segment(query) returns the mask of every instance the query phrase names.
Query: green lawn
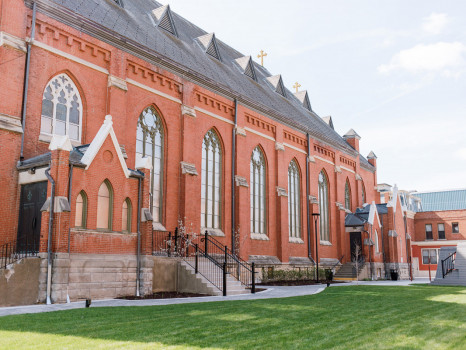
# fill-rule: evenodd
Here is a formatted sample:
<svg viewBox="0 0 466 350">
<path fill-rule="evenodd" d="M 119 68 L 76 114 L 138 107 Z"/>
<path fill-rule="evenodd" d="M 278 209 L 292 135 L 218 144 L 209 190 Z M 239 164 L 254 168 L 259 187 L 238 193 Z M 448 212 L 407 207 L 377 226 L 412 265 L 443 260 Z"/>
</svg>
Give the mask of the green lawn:
<svg viewBox="0 0 466 350">
<path fill-rule="evenodd" d="M 317 295 L 291 298 L 248 301 L 239 301 L 146 307 L 100 308 L 83 309 L 40 314 L 0 317 L 0 349 L 42 348 L 51 349 L 97 348 L 102 349 L 181 349 L 189 348 L 232 349 L 456 349 L 466 349 L 466 288 L 458 287 L 415 286 L 406 287 L 348 286 L 329 288 Z"/>
</svg>

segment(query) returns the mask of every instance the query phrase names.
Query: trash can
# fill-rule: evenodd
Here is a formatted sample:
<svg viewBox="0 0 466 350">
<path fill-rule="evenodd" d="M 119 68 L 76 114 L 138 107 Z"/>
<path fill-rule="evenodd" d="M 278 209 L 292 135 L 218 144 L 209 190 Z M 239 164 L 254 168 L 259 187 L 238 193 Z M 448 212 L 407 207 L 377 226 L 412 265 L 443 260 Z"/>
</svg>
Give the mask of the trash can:
<svg viewBox="0 0 466 350">
<path fill-rule="evenodd" d="M 394 281 L 398 280 L 398 274 L 397 270 L 393 269 L 390 270 L 391 280 Z"/>
</svg>

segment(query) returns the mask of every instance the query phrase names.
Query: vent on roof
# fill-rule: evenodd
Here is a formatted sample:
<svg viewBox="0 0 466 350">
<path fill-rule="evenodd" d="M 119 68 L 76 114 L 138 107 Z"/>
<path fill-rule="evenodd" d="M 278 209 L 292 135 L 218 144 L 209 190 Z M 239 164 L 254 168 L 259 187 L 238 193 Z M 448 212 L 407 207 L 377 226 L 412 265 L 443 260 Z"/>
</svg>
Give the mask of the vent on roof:
<svg viewBox="0 0 466 350">
<path fill-rule="evenodd" d="M 152 13 L 156 21 L 156 25 L 160 28 L 161 28 L 170 33 L 173 35 L 178 36 L 172 15 L 169 5 L 165 5 L 153 10 Z"/>
<path fill-rule="evenodd" d="M 302 91 L 300 91 L 296 93 L 295 92 L 295 97 L 302 103 L 303 107 L 310 111 L 312 111 L 310 102 L 308 94 L 306 90 Z"/>
<path fill-rule="evenodd" d="M 272 85 L 276 92 L 285 97 L 286 97 L 286 94 L 283 82 L 281 75 L 276 75 L 267 78 L 267 81 Z"/>
<path fill-rule="evenodd" d="M 219 60 L 221 60 L 221 59 L 218 47 L 214 33 L 210 33 L 199 37 L 197 39 L 204 49 L 206 53 L 215 58 Z"/>
<path fill-rule="evenodd" d="M 330 116 L 325 116 L 327 117 L 322 117 L 322 118 L 324 121 L 325 122 L 333 129 L 334 129 L 333 120 L 332 122 L 332 117 Z"/>
<path fill-rule="evenodd" d="M 123 7 L 124 7 L 123 0 L 113 0 L 118 6 Z"/>
<path fill-rule="evenodd" d="M 251 56 L 245 56 L 235 60 L 241 68 L 244 74 L 254 80 L 257 80 L 255 70 Z"/>
</svg>

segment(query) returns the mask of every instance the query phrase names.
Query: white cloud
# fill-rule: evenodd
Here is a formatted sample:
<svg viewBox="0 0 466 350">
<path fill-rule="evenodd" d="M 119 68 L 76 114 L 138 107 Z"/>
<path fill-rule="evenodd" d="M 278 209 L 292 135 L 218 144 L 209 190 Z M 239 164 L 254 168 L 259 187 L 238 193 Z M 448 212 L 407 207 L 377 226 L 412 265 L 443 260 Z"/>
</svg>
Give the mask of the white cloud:
<svg viewBox="0 0 466 350">
<path fill-rule="evenodd" d="M 462 67 L 466 65 L 465 57 L 466 47 L 463 43 L 457 42 L 439 42 L 437 43 L 428 45 L 420 44 L 409 49 L 403 50 L 393 56 L 390 62 L 379 66 L 378 71 L 382 73 L 388 73 L 394 70 L 400 69 L 408 71 L 413 73 L 429 71 L 433 72 L 437 71 L 449 76 L 455 76 L 455 70 L 462 71 Z"/>
<path fill-rule="evenodd" d="M 423 20 L 423 24 L 422 26 L 423 30 L 431 34 L 440 34 L 447 24 L 448 24 L 449 20 L 447 16 L 447 14 L 439 13 L 433 13 L 429 16 L 424 18 Z"/>
<path fill-rule="evenodd" d="M 456 156 L 462 160 L 466 160 L 466 147 L 465 147 L 458 149 L 456 152 Z"/>
</svg>

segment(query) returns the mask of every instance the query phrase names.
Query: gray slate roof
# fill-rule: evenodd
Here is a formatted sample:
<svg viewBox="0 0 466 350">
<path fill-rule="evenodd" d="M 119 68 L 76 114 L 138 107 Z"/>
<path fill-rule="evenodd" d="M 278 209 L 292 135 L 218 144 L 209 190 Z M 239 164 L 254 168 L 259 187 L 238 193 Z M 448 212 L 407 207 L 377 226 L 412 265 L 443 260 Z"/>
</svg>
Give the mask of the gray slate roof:
<svg viewBox="0 0 466 350">
<path fill-rule="evenodd" d="M 142 47 L 161 62 L 168 62 L 164 68 L 170 70 L 172 63 L 193 74 L 186 76 L 197 76 L 202 81 L 215 83 L 239 98 L 240 102 L 252 101 L 262 106 L 283 122 L 303 132 L 309 132 L 312 136 L 349 154 L 355 155 L 355 151 L 345 141 L 342 137 L 313 112 L 305 109 L 300 101 L 287 88 L 285 97 L 278 94 L 266 80 L 272 76 L 265 68 L 254 62 L 257 81 L 247 77 L 235 59 L 246 56 L 216 38 L 221 62 L 206 53 L 197 38 L 208 33 L 172 11 L 172 16 L 178 37 L 154 25 L 154 21 L 151 15 L 151 11 L 163 5 L 153 0 L 125 0 L 123 9 L 112 0 L 38 0 L 38 10 L 93 36 L 129 51 L 131 47 Z M 362 166 L 369 170 L 375 170 L 364 157 L 360 156 Z M 112 32 L 110 36 L 100 36 L 97 31 L 90 28 Z M 69 9 L 74 13 L 71 17 Z"/>
<path fill-rule="evenodd" d="M 458 190 L 452 190 L 431 192 L 417 193 L 413 193 L 411 194 L 421 199 L 422 212 L 433 211 L 458 210 L 466 209 L 466 189 L 460 189 Z"/>
</svg>

